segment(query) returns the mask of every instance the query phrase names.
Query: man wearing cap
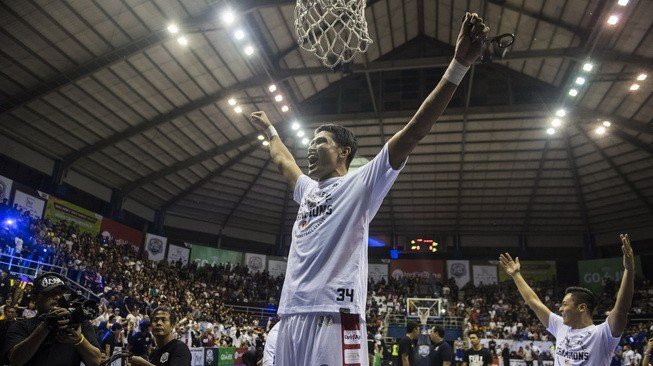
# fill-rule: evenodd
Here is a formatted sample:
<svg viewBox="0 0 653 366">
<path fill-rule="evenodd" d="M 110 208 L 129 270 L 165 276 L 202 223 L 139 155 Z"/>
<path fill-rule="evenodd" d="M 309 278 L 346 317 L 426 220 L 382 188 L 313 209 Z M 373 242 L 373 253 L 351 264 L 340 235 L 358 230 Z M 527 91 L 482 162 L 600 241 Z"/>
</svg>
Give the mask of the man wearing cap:
<svg viewBox="0 0 653 366">
<path fill-rule="evenodd" d="M 6 354 L 12 366 L 38 366 L 42 365 L 53 366 L 76 366 L 83 362 L 88 366 L 97 366 L 102 361 L 96 334 L 90 323 L 85 322 L 75 328 L 69 327 L 69 310 L 57 306 L 64 295 L 71 292 L 65 283 L 65 278 L 56 273 L 44 273 L 36 278 L 34 282 L 35 299 L 38 313 L 36 317 L 30 319 L 20 320 L 11 325 L 7 331 L 5 347 Z"/>
</svg>

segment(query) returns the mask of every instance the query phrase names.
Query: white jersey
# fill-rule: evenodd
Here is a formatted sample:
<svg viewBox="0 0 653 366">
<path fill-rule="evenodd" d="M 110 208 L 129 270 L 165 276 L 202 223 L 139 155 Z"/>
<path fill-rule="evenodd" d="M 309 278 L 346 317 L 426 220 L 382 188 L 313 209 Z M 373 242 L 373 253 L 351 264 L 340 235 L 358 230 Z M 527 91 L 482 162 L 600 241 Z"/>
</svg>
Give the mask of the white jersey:
<svg viewBox="0 0 653 366">
<path fill-rule="evenodd" d="M 551 313 L 549 317 L 549 323 L 547 329 L 556 339 L 556 348 L 554 358 L 554 366 L 578 366 L 582 365 L 593 366 L 609 366 L 612 358 L 613 352 L 620 341 L 620 337 L 613 337 L 607 320 L 598 325 L 591 325 L 585 328 L 579 329 L 574 329 L 563 324 L 563 320 L 561 316 Z"/>
<path fill-rule="evenodd" d="M 342 177 L 331 178 L 319 183 L 304 175 L 299 177 L 295 185 L 294 199 L 300 206 L 294 226 L 286 273 L 278 313 L 284 315 L 318 312 L 349 312 L 353 314 L 365 314 L 368 266 L 367 250 L 369 225 L 402 168 L 395 170 L 390 166 L 387 143 L 378 155 L 363 167 Z"/>
<path fill-rule="evenodd" d="M 277 337 L 279 331 L 280 323 L 281 322 L 277 322 L 269 332 L 267 336 L 264 349 L 262 362 L 262 366 L 275 366 L 275 360 Z"/>
</svg>

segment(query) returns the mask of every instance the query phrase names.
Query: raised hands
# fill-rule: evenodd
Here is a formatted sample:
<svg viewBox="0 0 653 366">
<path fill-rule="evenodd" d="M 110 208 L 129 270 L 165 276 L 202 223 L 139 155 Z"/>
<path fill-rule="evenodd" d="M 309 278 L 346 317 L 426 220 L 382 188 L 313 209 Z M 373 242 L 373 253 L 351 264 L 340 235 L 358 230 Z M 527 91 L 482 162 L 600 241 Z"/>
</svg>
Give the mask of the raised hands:
<svg viewBox="0 0 653 366">
<path fill-rule="evenodd" d="M 480 55 L 484 41 L 490 29 L 483 23 L 483 19 L 477 14 L 467 12 L 465 16 L 456 42 L 455 55 L 455 59 L 464 66 L 471 66 Z"/>
<path fill-rule="evenodd" d="M 500 254 L 499 259 L 501 266 L 505 271 L 511 277 L 520 272 L 521 266 L 518 256 L 513 260 L 509 253 L 503 253 L 505 254 Z"/>
<path fill-rule="evenodd" d="M 264 111 L 258 111 L 257 112 L 253 112 L 251 115 L 251 119 L 253 123 L 257 126 L 260 131 L 265 131 L 268 127 L 272 125 L 272 124 Z"/>
<path fill-rule="evenodd" d="M 634 271 L 634 258 L 633 251 L 628 234 L 620 234 L 621 243 L 622 243 L 621 249 L 623 254 L 623 263 L 624 269 L 630 271 Z"/>
</svg>

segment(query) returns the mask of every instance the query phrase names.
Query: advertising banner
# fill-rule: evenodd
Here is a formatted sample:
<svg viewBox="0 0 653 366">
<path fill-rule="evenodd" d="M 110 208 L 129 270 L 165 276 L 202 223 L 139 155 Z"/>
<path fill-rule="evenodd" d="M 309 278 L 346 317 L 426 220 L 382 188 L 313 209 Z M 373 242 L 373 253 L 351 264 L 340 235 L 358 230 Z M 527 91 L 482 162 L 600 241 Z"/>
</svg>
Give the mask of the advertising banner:
<svg viewBox="0 0 653 366">
<path fill-rule="evenodd" d="M 148 259 L 152 261 L 158 262 L 164 259 L 167 245 L 167 239 L 168 238 L 148 233 L 145 239 L 145 249 L 147 253 Z"/>
<path fill-rule="evenodd" d="M 206 265 L 215 266 L 225 263 L 236 265 L 242 264 L 243 253 L 210 247 L 193 244 L 190 253 L 190 261 L 198 264 L 199 268 Z"/>
<path fill-rule="evenodd" d="M 12 184 L 13 184 L 13 180 L 12 180 L 1 175 L 0 176 L 0 202 L 4 199 L 10 200 Z"/>
<path fill-rule="evenodd" d="M 270 275 L 270 276 L 274 277 L 285 276 L 286 269 L 287 265 L 287 261 L 274 260 L 270 259 L 268 262 L 268 271 Z"/>
<path fill-rule="evenodd" d="M 552 280 L 555 281 L 557 274 L 555 261 L 531 260 L 520 261 L 521 265 L 521 273 L 525 280 L 530 283 L 532 281 L 548 281 Z M 499 280 L 500 282 L 511 280 L 510 276 L 506 274 L 504 270 L 499 270 Z"/>
<path fill-rule="evenodd" d="M 245 265 L 247 266 L 250 273 L 258 273 L 263 272 L 266 268 L 266 255 L 250 253 L 245 253 Z"/>
<path fill-rule="evenodd" d="M 169 245 L 167 257 L 167 262 L 172 263 L 177 263 L 180 259 L 183 267 L 187 267 L 190 253 L 190 248 L 174 245 Z"/>
<path fill-rule="evenodd" d="M 117 241 L 129 242 L 135 249 L 138 253 L 143 243 L 143 232 L 115 221 L 108 218 L 104 217 L 101 222 L 100 230 L 103 237 L 107 236 L 111 239 L 115 239 Z"/>
<path fill-rule="evenodd" d="M 388 280 L 388 268 L 389 268 L 388 264 L 369 264 L 368 267 L 368 278 L 375 281 L 376 282 L 380 281 L 382 279 Z"/>
<path fill-rule="evenodd" d="M 491 265 L 472 265 L 473 273 L 473 282 L 475 286 L 483 285 L 496 284 L 498 283 L 497 266 Z"/>
<path fill-rule="evenodd" d="M 456 285 L 461 288 L 470 281 L 471 276 L 470 265 L 468 260 L 447 260 L 447 278 L 454 278 Z"/>
<path fill-rule="evenodd" d="M 217 365 L 220 366 L 230 366 L 234 365 L 234 360 L 235 348 L 233 347 L 223 347 L 219 348 L 218 353 L 219 357 Z"/>
<path fill-rule="evenodd" d="M 218 365 L 219 357 L 219 349 L 214 347 L 212 348 L 204 348 L 204 366 L 214 366 Z"/>
<path fill-rule="evenodd" d="M 190 348 L 191 356 L 191 366 L 205 366 L 204 359 L 205 353 L 204 348 L 200 347 L 192 347 Z M 162 356 L 162 357 L 166 355 L 166 353 L 165 352 Z"/>
<path fill-rule="evenodd" d="M 393 277 L 398 277 L 407 276 L 412 277 L 417 276 L 425 278 L 431 277 L 437 280 L 442 280 L 444 277 L 444 260 L 426 260 L 418 259 L 414 260 L 406 259 L 400 259 L 390 261 L 390 272 Z"/>
<path fill-rule="evenodd" d="M 45 201 L 37 197 L 28 194 L 18 190 L 16 190 L 14 196 L 14 204 L 18 204 L 22 209 L 30 212 L 30 216 L 37 218 L 41 218 L 43 214 L 43 210 L 45 206 Z"/>
<path fill-rule="evenodd" d="M 601 293 L 604 287 L 603 282 L 603 278 L 609 278 L 617 284 L 620 284 L 623 273 L 623 261 L 622 257 L 613 257 L 615 258 L 610 258 L 587 260 L 582 260 L 578 261 L 579 282 L 580 286 L 588 288 L 597 293 Z M 642 277 L 643 275 L 640 255 L 635 257 L 635 273 L 636 277 Z"/>
<path fill-rule="evenodd" d="M 64 220 L 71 221 L 77 224 L 82 232 L 85 232 L 96 237 L 100 232 L 101 224 L 103 216 L 61 199 L 51 196 L 50 196 L 47 202 L 45 212 L 45 217 L 53 221 L 60 220 Z"/>
</svg>

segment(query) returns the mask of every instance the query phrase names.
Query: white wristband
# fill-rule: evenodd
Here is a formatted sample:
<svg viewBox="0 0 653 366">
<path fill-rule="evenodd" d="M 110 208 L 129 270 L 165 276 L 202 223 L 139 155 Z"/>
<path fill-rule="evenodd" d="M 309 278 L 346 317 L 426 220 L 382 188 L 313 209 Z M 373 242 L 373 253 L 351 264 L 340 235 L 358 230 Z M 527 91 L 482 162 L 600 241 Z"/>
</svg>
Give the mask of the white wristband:
<svg viewBox="0 0 653 366">
<path fill-rule="evenodd" d="M 459 85 L 466 73 L 470 67 L 469 66 L 465 66 L 460 63 L 454 58 L 449 65 L 443 76 L 443 78 L 456 85 Z"/>
<path fill-rule="evenodd" d="M 266 130 L 266 134 L 268 135 L 268 139 L 270 140 L 275 136 L 279 136 L 274 126 L 270 125 Z"/>
</svg>

